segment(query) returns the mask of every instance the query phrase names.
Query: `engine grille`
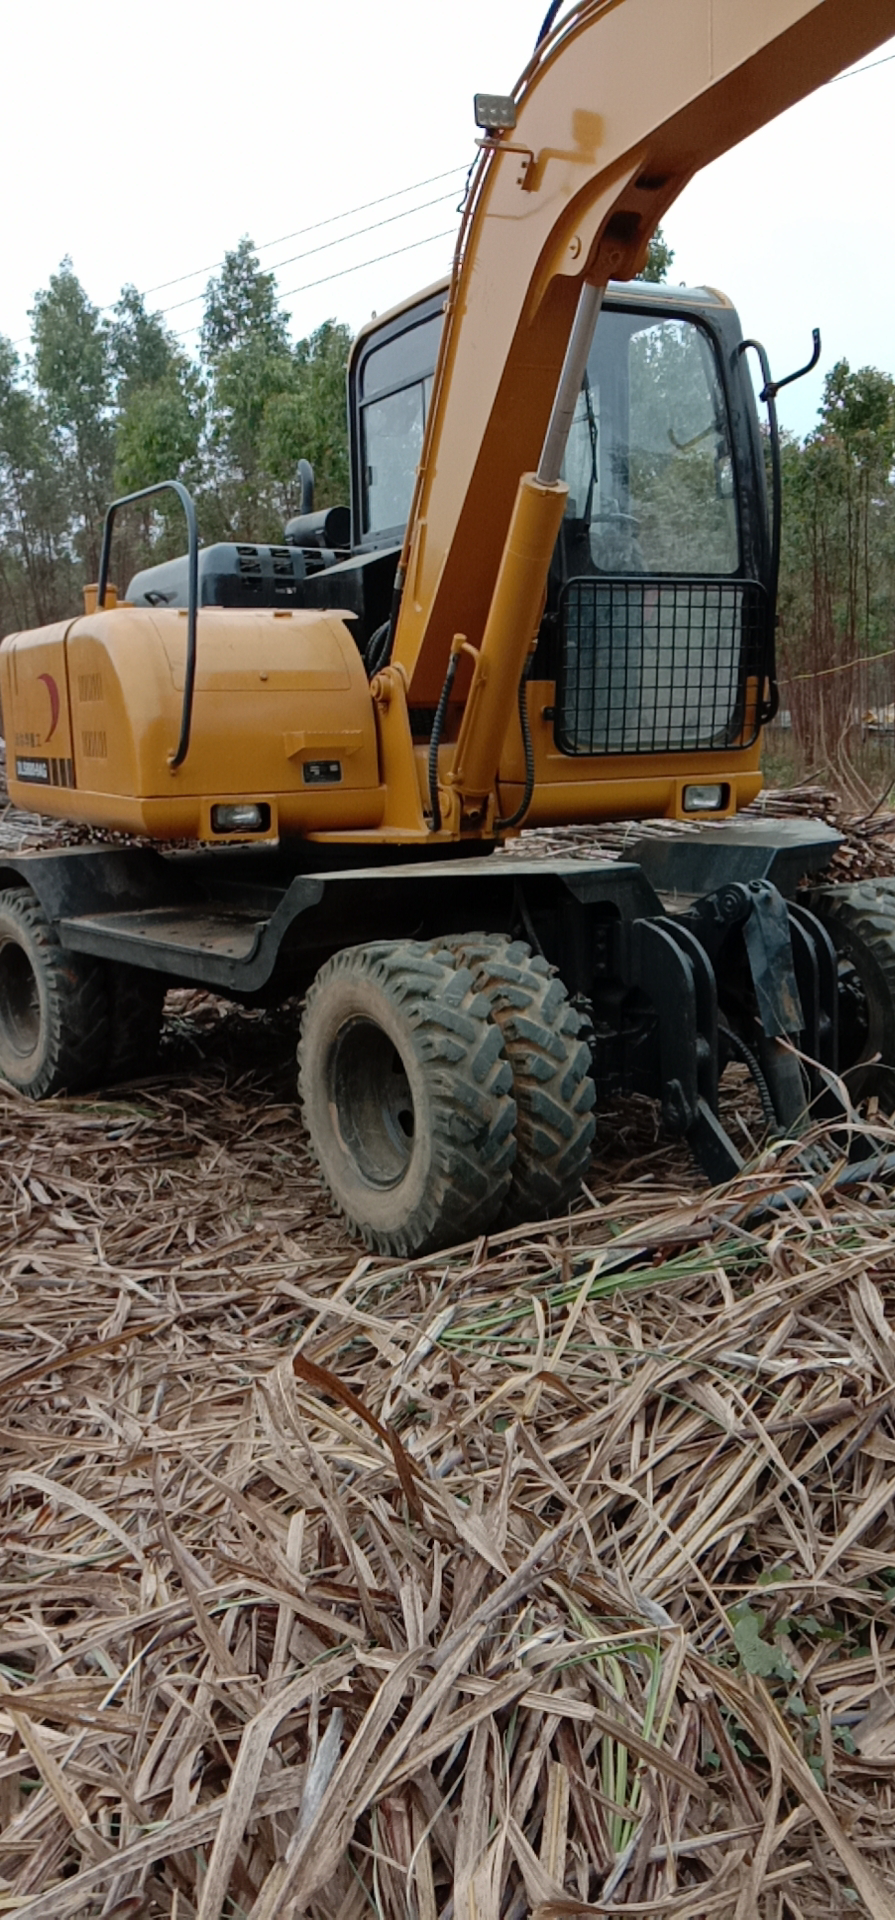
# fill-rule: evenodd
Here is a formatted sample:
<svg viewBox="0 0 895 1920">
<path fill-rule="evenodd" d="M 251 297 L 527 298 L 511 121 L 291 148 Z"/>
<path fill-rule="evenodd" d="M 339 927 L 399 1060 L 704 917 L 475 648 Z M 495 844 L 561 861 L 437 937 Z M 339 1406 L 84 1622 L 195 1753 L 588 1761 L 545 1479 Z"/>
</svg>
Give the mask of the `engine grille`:
<svg viewBox="0 0 895 1920">
<path fill-rule="evenodd" d="M 262 572 L 260 553 L 256 545 L 237 545 L 238 567 L 240 575 L 256 578 L 260 581 Z"/>
<path fill-rule="evenodd" d="M 711 579 L 587 577 L 567 581 L 560 604 L 560 653 L 554 735 L 559 749 L 569 755 L 634 754 L 715 750 L 751 744 L 757 736 L 768 656 L 768 601 L 763 588 L 755 582 Z"/>
</svg>

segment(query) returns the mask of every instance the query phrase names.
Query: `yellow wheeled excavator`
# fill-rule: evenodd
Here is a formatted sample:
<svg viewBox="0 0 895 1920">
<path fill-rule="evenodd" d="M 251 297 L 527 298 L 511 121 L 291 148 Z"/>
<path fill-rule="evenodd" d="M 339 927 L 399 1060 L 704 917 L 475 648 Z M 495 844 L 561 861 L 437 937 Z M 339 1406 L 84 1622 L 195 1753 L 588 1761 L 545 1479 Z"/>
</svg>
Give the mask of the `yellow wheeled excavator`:
<svg viewBox="0 0 895 1920">
<path fill-rule="evenodd" d="M 82 616 L 2 642 L 0 684 L 11 794 L 19 804 L 140 838 L 5 859 L 0 869 L 0 1074 L 33 1098 L 115 1079 L 143 1065 L 167 985 L 194 982 L 244 1001 L 304 995 L 298 1080 L 309 1141 L 336 1204 L 371 1248 L 404 1256 L 567 1206 L 588 1164 L 596 1100 L 631 1089 L 651 1094 L 715 1179 L 741 1164 L 718 1113 L 718 1078 L 730 1059 L 746 1060 L 777 1125 L 796 1126 L 809 1098 L 821 1111 L 836 1073 L 879 1055 L 895 1064 L 895 902 L 884 889 L 796 888 L 827 865 L 837 838 L 822 826 L 736 819 L 760 789 L 760 731 L 775 710 L 774 631 L 780 502 L 774 378 L 721 294 L 636 283 L 654 228 L 694 172 L 895 32 L 895 0 L 575 0 L 546 30 L 512 95 L 476 97 L 479 154 L 466 194 L 451 279 L 363 329 L 350 362 L 351 508 L 314 512 L 311 491 L 280 545 L 200 544 L 192 500 L 174 480 L 187 520 L 187 555 L 138 574 L 119 603 L 109 579 L 117 501 L 108 509 L 98 584 Z M 691 822 L 691 833 L 643 839 L 625 861 L 532 861 L 499 850 L 523 826 L 655 818 Z M 770 499 L 747 354 L 760 361 L 774 476 Z"/>
</svg>

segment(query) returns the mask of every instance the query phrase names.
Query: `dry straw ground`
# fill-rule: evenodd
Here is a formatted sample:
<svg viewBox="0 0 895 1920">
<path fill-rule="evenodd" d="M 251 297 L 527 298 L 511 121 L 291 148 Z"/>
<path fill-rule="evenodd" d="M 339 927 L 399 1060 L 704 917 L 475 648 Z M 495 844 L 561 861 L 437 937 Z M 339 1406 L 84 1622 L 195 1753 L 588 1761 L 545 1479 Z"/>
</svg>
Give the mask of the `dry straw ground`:
<svg viewBox="0 0 895 1920">
<path fill-rule="evenodd" d="M 0 1272 L 3 1547 L 0 1568 L 0 1913 L 34 1920 L 123 1915 L 208 1920 L 503 1920 L 583 1915 L 781 1920 L 895 1912 L 895 1239 L 895 1199 L 883 1190 L 805 1192 L 793 1162 L 754 1168 L 731 1189 L 709 1194 L 681 1157 L 656 1145 L 646 1107 L 607 1118 L 589 1196 L 574 1219 L 399 1267 L 364 1257 L 338 1233 L 309 1175 L 291 1101 L 291 1016 L 226 1015 L 213 1001 L 174 999 L 162 1073 L 112 1098 L 29 1105 L 0 1094 Z"/>
</svg>

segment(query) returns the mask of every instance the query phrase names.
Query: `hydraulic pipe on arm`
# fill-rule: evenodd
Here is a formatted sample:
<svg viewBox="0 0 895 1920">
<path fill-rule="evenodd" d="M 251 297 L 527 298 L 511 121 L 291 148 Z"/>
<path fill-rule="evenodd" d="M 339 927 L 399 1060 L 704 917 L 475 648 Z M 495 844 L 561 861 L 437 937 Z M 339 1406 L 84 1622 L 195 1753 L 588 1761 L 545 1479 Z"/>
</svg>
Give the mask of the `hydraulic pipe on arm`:
<svg viewBox="0 0 895 1920">
<path fill-rule="evenodd" d="M 589 342 L 588 317 L 608 279 L 630 277 L 642 268 L 652 231 L 693 173 L 895 33 L 895 0 L 667 0 L 579 0 L 540 45 L 514 92 L 515 125 L 486 135 L 464 210 L 418 478 L 398 578 L 392 657 L 412 707 L 436 707 L 457 634 L 467 638 L 451 693 L 455 718 L 442 751 L 444 816 L 449 831 L 483 831 L 518 682 L 537 627 L 549 561 L 566 496 L 557 476 L 576 394 L 573 343 Z"/>
<path fill-rule="evenodd" d="M 563 459 L 605 288 L 583 285 L 537 472 L 521 476 L 480 648 L 462 718 L 449 783 L 452 793 L 462 799 L 457 825 L 477 819 L 493 786 L 508 722 L 527 657 L 535 638 L 543 607 L 546 576 L 569 492 L 561 477 Z"/>
</svg>

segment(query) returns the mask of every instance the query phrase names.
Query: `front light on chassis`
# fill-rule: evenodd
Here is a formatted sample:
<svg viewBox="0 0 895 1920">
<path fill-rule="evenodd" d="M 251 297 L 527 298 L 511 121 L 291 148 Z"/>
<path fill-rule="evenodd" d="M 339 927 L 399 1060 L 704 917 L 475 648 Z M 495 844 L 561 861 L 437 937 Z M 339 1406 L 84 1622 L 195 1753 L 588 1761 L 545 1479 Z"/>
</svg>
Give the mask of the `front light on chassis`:
<svg viewBox="0 0 895 1920">
<path fill-rule="evenodd" d="M 729 789 L 724 783 L 710 785 L 689 785 L 684 787 L 682 797 L 683 811 L 687 813 L 714 812 L 724 811 L 728 805 Z"/>
</svg>

